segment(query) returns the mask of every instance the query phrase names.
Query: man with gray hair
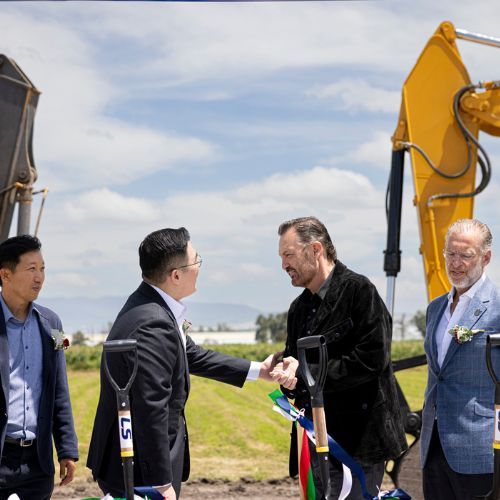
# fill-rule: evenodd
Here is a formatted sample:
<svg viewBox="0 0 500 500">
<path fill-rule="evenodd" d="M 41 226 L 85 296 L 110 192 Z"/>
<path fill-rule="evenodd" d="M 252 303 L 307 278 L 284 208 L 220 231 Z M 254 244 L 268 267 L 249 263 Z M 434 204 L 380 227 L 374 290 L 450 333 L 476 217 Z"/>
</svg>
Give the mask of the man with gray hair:
<svg viewBox="0 0 500 500">
<path fill-rule="evenodd" d="M 365 472 L 367 489 L 373 494 L 382 483 L 385 460 L 397 458 L 407 447 L 391 363 L 391 317 L 375 287 L 366 277 L 352 271 L 338 260 L 335 248 L 325 226 L 316 217 L 305 217 L 284 222 L 279 228 L 279 252 L 283 269 L 291 277 L 291 285 L 305 289 L 291 305 L 288 313 L 285 355 L 297 357 L 297 339 L 313 335 L 323 335 L 327 340 L 328 357 L 327 376 L 324 388 L 324 402 L 327 431 L 341 446 L 359 462 Z M 299 376 L 295 390 L 284 390 L 299 409 L 305 409 L 306 416 L 311 417 L 311 407 L 309 395 L 305 382 Z M 338 498 L 343 484 L 342 464 L 331 457 L 329 464 L 332 489 L 330 499 Z M 314 446 L 309 445 L 317 498 L 321 498 L 321 479 L 318 460 Z M 297 472 L 297 448 L 296 435 L 293 431 L 290 457 L 290 473 L 293 477 Z M 364 496 L 358 480 L 354 480 L 348 500 L 364 500 Z M 313 373 L 318 369 L 317 353 L 308 352 L 308 362 Z"/>
<path fill-rule="evenodd" d="M 492 486 L 493 473 L 494 387 L 485 363 L 485 346 L 488 333 L 500 332 L 500 289 L 485 275 L 485 269 L 491 259 L 492 234 L 486 224 L 474 219 L 461 219 L 451 225 L 446 235 L 444 253 L 447 274 L 452 287 L 450 292 L 433 300 L 428 306 L 425 343 L 425 350 L 428 362 L 428 380 L 425 397 L 421 438 L 421 459 L 423 470 L 423 485 L 424 495 L 427 500 L 468 500 L 489 492 Z M 493 349 L 493 362 L 496 372 L 500 374 L 500 354 Z"/>
</svg>

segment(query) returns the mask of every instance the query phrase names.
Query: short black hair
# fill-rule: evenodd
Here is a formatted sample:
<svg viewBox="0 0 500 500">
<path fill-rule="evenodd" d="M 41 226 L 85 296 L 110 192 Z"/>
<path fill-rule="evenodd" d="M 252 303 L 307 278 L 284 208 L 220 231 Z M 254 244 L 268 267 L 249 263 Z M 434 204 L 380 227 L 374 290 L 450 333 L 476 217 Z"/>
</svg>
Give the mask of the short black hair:
<svg viewBox="0 0 500 500">
<path fill-rule="evenodd" d="M 40 241 L 37 237 L 29 235 L 22 235 L 16 236 L 7 239 L 0 244 L 0 268 L 7 268 L 14 271 L 20 260 L 21 256 L 27 253 L 35 251 L 40 251 L 42 246 Z"/>
<path fill-rule="evenodd" d="M 167 228 L 155 231 L 146 236 L 139 247 L 139 259 L 143 277 L 155 284 L 162 283 L 170 272 L 178 266 L 184 264 L 187 257 L 187 246 L 190 239 L 189 232 L 183 227 L 176 229 Z"/>
</svg>

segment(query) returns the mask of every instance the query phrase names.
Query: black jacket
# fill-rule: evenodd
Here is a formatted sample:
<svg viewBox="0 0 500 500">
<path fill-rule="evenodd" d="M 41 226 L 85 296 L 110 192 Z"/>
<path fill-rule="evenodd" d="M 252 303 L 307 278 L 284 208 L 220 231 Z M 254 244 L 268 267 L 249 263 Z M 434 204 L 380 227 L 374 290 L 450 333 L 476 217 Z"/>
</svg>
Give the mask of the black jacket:
<svg viewBox="0 0 500 500">
<path fill-rule="evenodd" d="M 311 335 L 324 335 L 328 343 L 328 368 L 324 391 L 325 413 L 328 433 L 350 454 L 361 463 L 367 465 L 398 457 L 407 447 L 390 358 L 392 326 L 390 316 L 374 285 L 365 277 L 350 270 L 337 260 L 328 290 L 312 321 L 310 329 Z M 291 304 L 288 314 L 288 336 L 284 355 L 297 357 L 297 339 L 306 335 L 306 320 L 309 310 L 308 304 L 313 294 L 307 289 Z M 287 395 L 295 398 L 296 405 L 300 408 L 309 405 L 309 394 L 305 384 L 300 378 L 296 389 Z M 297 459 L 295 435 L 292 431 L 292 445 L 290 457 L 290 472 L 293 477 L 297 472 Z M 313 375 L 317 372 L 317 351 L 309 350 L 307 354 L 309 366 Z"/>
<path fill-rule="evenodd" d="M 149 284 L 143 283 L 129 298 L 119 314 L 108 336 L 108 340 L 131 338 L 138 341 L 138 371 L 130 393 L 134 450 L 134 485 L 157 486 L 172 483 L 179 496 L 181 480 L 187 480 L 189 473 L 189 451 L 187 429 L 185 424 L 184 409 L 189 393 L 189 373 L 199 375 L 241 387 L 244 383 L 249 370 L 250 362 L 201 348 L 188 337 L 185 350 L 174 316 L 160 295 Z M 121 463 L 117 417 L 116 396 L 106 376 L 101 361 L 101 391 L 90 446 L 87 465 L 92 471 L 95 479 L 100 479 L 117 489 L 123 489 L 123 473 Z M 124 387 L 132 371 L 132 357 L 124 354 L 108 354 L 108 364 L 111 373 L 119 386 Z"/>
<path fill-rule="evenodd" d="M 51 334 L 52 329 L 62 331 L 61 321 L 55 312 L 34 303 L 34 313 L 38 322 L 42 343 L 43 371 L 43 383 L 38 412 L 36 445 L 40 466 L 46 474 L 53 475 L 55 471 L 53 457 L 53 440 L 56 448 L 58 459 L 69 458 L 78 459 L 78 442 L 75 432 L 68 385 L 66 369 L 65 355 L 63 350 L 55 350 Z M 0 305 L 0 438 L 0 457 L 3 450 L 8 419 L 8 405 L 10 376 L 9 369 L 9 347 L 4 314 Z"/>
</svg>

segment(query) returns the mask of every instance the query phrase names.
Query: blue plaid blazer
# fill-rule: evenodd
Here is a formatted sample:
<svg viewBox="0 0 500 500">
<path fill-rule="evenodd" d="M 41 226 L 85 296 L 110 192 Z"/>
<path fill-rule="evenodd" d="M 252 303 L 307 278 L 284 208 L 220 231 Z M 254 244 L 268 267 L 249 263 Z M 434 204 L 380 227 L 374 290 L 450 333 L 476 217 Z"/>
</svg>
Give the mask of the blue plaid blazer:
<svg viewBox="0 0 500 500">
<path fill-rule="evenodd" d="M 458 325 L 473 329 L 481 329 L 486 331 L 475 334 L 471 341 L 460 344 L 452 340 L 441 367 L 437 363 L 436 331 L 447 304 L 447 294 L 437 298 L 430 303 L 427 310 L 427 324 L 424 345 L 428 363 L 428 379 L 425 397 L 421 438 L 421 462 L 424 467 L 427 458 L 433 426 L 436 421 L 444 453 L 451 468 L 457 472 L 467 474 L 493 473 L 493 453 L 492 444 L 494 432 L 494 385 L 487 369 L 485 356 L 486 338 L 489 333 L 500 333 L 500 289 L 487 278 L 472 299 L 459 321 Z M 500 378 L 500 347 L 495 347 L 492 353 L 493 367 Z"/>
</svg>

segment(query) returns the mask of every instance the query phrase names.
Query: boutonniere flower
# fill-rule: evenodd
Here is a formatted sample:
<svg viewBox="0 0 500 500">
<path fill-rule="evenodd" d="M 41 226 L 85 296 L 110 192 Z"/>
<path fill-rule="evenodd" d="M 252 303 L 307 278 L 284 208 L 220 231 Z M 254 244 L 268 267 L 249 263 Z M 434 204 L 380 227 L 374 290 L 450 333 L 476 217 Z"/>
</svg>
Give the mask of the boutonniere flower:
<svg viewBox="0 0 500 500">
<path fill-rule="evenodd" d="M 192 327 L 192 323 L 189 321 L 185 319 L 183 322 L 182 327 L 183 333 L 186 335 L 191 331 Z"/>
<path fill-rule="evenodd" d="M 451 329 L 449 330 L 449 334 L 453 336 L 455 340 L 458 344 L 462 344 L 466 342 L 471 341 L 473 336 L 477 333 L 485 332 L 479 329 L 473 330 L 469 329 L 463 326 L 456 325 Z"/>
<path fill-rule="evenodd" d="M 57 350 L 66 349 L 70 346 L 70 342 L 68 338 L 66 338 L 64 333 L 62 330 L 52 329 L 51 330 L 51 338 L 53 339 L 54 345 L 54 350 L 59 351 Z"/>
</svg>

